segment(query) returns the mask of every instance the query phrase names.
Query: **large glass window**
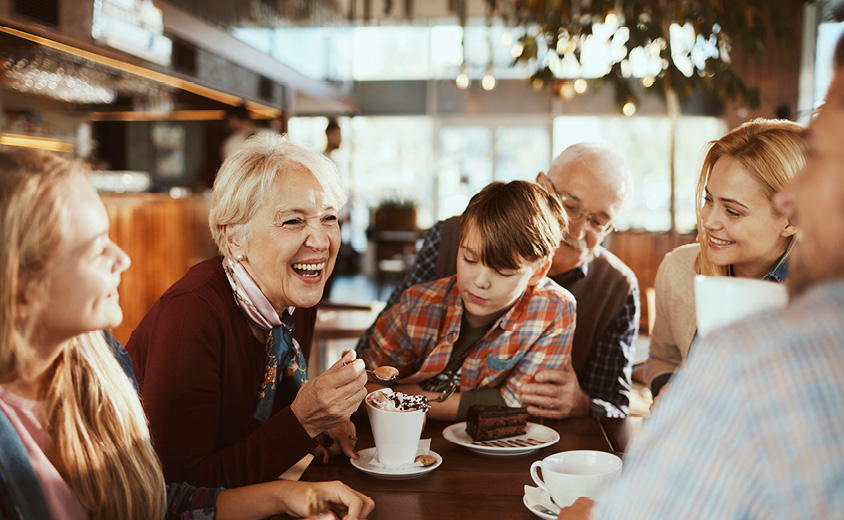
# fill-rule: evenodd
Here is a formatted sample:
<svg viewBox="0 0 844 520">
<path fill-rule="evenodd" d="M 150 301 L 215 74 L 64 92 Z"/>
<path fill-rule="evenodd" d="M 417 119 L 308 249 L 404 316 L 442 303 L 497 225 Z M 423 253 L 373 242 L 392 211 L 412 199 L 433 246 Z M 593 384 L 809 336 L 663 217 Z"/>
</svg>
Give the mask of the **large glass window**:
<svg viewBox="0 0 844 520">
<path fill-rule="evenodd" d="M 589 141 L 605 143 L 625 158 L 633 174 L 634 190 L 617 223 L 617 228 L 665 231 L 670 228 L 670 179 L 669 166 L 670 124 L 666 117 L 561 116 L 553 119 L 553 143 L 549 133 L 549 124 L 513 124 L 507 121 L 478 118 L 439 120 L 429 117 L 359 117 L 339 119 L 344 139 L 341 148 L 332 153 L 350 197 L 351 230 L 348 238 L 357 250 L 366 247 L 365 231 L 369 223 L 369 210 L 386 201 L 412 201 L 416 204 L 418 226 L 425 228 L 442 219 L 461 213 L 472 195 L 492 180 L 533 180 L 539 171 L 546 171 L 553 157 L 572 144 Z M 722 137 L 726 130 L 723 120 L 712 117 L 683 117 L 678 121 L 676 151 L 676 222 L 679 231 L 689 231 L 695 227 L 695 187 L 705 143 Z M 313 117 L 290 119 L 291 136 L 319 150 L 324 149 L 326 118 Z"/>
<path fill-rule="evenodd" d="M 833 58 L 835 46 L 838 40 L 844 33 L 844 22 L 835 23 L 831 22 L 819 23 L 816 46 L 813 109 L 817 109 L 823 102 L 834 73 L 833 66 Z"/>
<path fill-rule="evenodd" d="M 470 25 L 465 30 L 458 24 L 429 26 L 327 27 L 289 27 L 274 29 L 244 27 L 232 29 L 232 34 L 237 38 L 271 56 L 310 78 L 340 81 L 452 79 L 465 59 L 467 74 L 476 79 L 481 77 L 490 63 L 496 67 L 495 73 L 498 78 L 527 78 L 532 72 L 524 63 L 514 64 L 511 52 L 512 45 L 524 31 L 519 28 L 506 28 L 502 26 Z"/>
<path fill-rule="evenodd" d="M 575 143 L 587 141 L 600 142 L 608 145 L 626 160 L 632 174 L 634 186 L 633 192 L 617 222 L 618 229 L 642 229 L 650 231 L 665 231 L 670 229 L 670 125 L 667 117 L 655 117 L 561 116 L 554 119 L 554 155 L 558 154 L 567 147 Z M 726 124 L 718 117 L 681 117 L 678 123 L 675 160 L 676 174 L 676 224 L 679 231 L 689 231 L 695 227 L 695 186 L 702 158 L 701 153 L 706 142 L 720 138 L 726 131 Z"/>
<path fill-rule="evenodd" d="M 443 219 L 462 213 L 471 197 L 491 181 L 534 180 L 537 173 L 546 170 L 550 161 L 550 139 L 548 125 L 515 125 L 500 121 L 486 121 L 482 119 L 473 119 L 458 123 L 450 122 L 441 126 L 439 130 L 439 166 L 437 192 L 437 219 Z"/>
<path fill-rule="evenodd" d="M 539 171 L 546 171 L 551 160 L 549 128 L 545 126 L 522 126 L 501 126 L 496 129 L 496 140 L 495 153 L 496 157 L 495 174 L 495 180 L 505 181 L 518 180 L 533 181 Z"/>
<path fill-rule="evenodd" d="M 484 126 L 445 126 L 440 129 L 439 135 L 440 151 L 437 193 L 439 192 L 437 218 L 442 219 L 462 213 L 472 195 L 477 192 L 493 180 L 492 128 Z"/>
</svg>

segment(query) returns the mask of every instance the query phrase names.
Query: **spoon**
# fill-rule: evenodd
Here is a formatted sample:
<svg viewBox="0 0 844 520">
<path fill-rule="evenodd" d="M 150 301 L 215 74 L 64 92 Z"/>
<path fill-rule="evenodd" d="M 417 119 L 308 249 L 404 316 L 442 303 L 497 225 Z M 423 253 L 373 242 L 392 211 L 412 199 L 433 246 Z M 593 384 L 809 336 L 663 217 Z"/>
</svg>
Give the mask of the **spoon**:
<svg viewBox="0 0 844 520">
<path fill-rule="evenodd" d="M 440 403 L 446 400 L 455 392 L 457 387 L 457 383 L 453 383 L 437 397 L 433 399 L 429 399 L 429 402 Z"/>
<path fill-rule="evenodd" d="M 389 366 L 380 366 L 373 370 L 367 369 L 366 368 L 366 372 L 374 377 L 375 379 L 386 382 L 394 380 L 398 376 L 399 372 L 395 367 Z"/>
</svg>

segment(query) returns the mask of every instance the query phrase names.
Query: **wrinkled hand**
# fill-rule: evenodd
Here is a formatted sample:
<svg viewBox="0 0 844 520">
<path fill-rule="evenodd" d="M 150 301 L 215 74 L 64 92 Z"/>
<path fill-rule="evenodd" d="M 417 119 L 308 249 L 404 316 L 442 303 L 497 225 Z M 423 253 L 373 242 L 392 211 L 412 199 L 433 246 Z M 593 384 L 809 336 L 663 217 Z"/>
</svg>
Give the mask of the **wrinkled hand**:
<svg viewBox="0 0 844 520">
<path fill-rule="evenodd" d="M 292 516 L 301 517 L 308 517 L 309 511 L 307 496 L 308 489 L 314 489 L 318 494 L 327 498 L 333 503 L 343 505 L 349 510 L 340 520 L 357 520 L 367 518 L 374 508 L 374 501 L 369 497 L 353 489 L 338 481 L 322 482 L 298 482 L 284 481 L 286 487 L 283 499 L 286 511 Z M 333 514 L 329 514 L 309 518 L 330 519 L 337 518 Z"/>
<path fill-rule="evenodd" d="M 308 434 L 313 437 L 339 426 L 348 421 L 351 415 L 358 407 L 366 395 L 365 386 L 367 379 L 363 360 L 355 360 L 355 351 L 347 351 L 341 359 L 322 374 L 303 384 L 291 406 L 292 411 Z"/>
<path fill-rule="evenodd" d="M 355 448 L 357 440 L 355 424 L 350 421 L 349 420 L 337 427 L 331 429 L 324 432 L 328 442 L 326 445 L 318 446 L 312 453 L 317 460 L 324 464 L 328 462 L 329 458 L 338 455 L 342 453 L 353 459 L 358 459 L 359 455 Z"/>
<path fill-rule="evenodd" d="M 582 497 L 579 498 L 570 506 L 563 508 L 560 513 L 557 520 L 588 520 L 595 502 L 588 498 Z"/>
<path fill-rule="evenodd" d="M 561 370 L 543 370 L 534 376 L 534 382 L 523 385 L 521 392 L 521 402 L 527 406 L 528 414 L 557 419 L 573 416 L 588 415 L 590 411 L 591 403 L 589 396 L 582 391 L 570 362 Z"/>
</svg>

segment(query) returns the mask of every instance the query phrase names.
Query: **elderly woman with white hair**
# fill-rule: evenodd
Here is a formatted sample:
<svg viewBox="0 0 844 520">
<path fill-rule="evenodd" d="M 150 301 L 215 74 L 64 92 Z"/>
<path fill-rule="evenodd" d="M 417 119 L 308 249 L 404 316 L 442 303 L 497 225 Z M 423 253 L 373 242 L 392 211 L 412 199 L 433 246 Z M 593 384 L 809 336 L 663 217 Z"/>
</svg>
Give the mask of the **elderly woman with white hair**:
<svg viewBox="0 0 844 520">
<path fill-rule="evenodd" d="M 221 165 L 212 192 L 208 225 L 222 255 L 199 263 L 164 293 L 144 318 L 127 343 L 153 439 L 168 481 L 186 481 L 205 486 L 240 486 L 274 479 L 321 444 L 356 458 L 354 425 L 348 420 L 365 396 L 366 372 L 352 351 L 318 377 L 307 381 L 306 352 L 313 332 L 315 309 L 336 259 L 340 242 L 337 214 L 346 200 L 335 166 L 329 159 L 282 136 L 262 134 L 249 139 Z"/>
</svg>

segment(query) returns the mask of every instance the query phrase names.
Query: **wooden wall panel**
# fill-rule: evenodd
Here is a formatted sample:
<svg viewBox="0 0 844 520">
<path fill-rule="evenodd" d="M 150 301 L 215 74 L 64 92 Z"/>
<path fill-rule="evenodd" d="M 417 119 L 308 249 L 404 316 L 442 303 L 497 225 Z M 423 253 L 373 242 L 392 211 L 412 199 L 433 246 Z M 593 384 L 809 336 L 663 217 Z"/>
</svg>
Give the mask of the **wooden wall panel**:
<svg viewBox="0 0 844 520">
<path fill-rule="evenodd" d="M 648 320 L 647 289 L 653 287 L 659 265 L 665 255 L 677 246 L 694 242 L 696 238 L 696 234 L 680 234 L 641 232 L 630 231 L 626 232 L 616 232 L 609 237 L 605 246 L 631 268 L 638 279 L 640 291 L 641 308 L 640 331 L 648 332 Z"/>
<path fill-rule="evenodd" d="M 207 200 L 200 196 L 174 199 L 168 195 L 151 194 L 113 195 L 102 195 L 111 223 L 110 238 L 130 256 L 132 263 L 129 269 L 123 274 L 119 294 L 124 316 L 123 323 L 113 331 L 116 338 L 125 343 L 134 329 L 155 301 L 196 262 L 217 254 L 207 227 Z"/>
</svg>

